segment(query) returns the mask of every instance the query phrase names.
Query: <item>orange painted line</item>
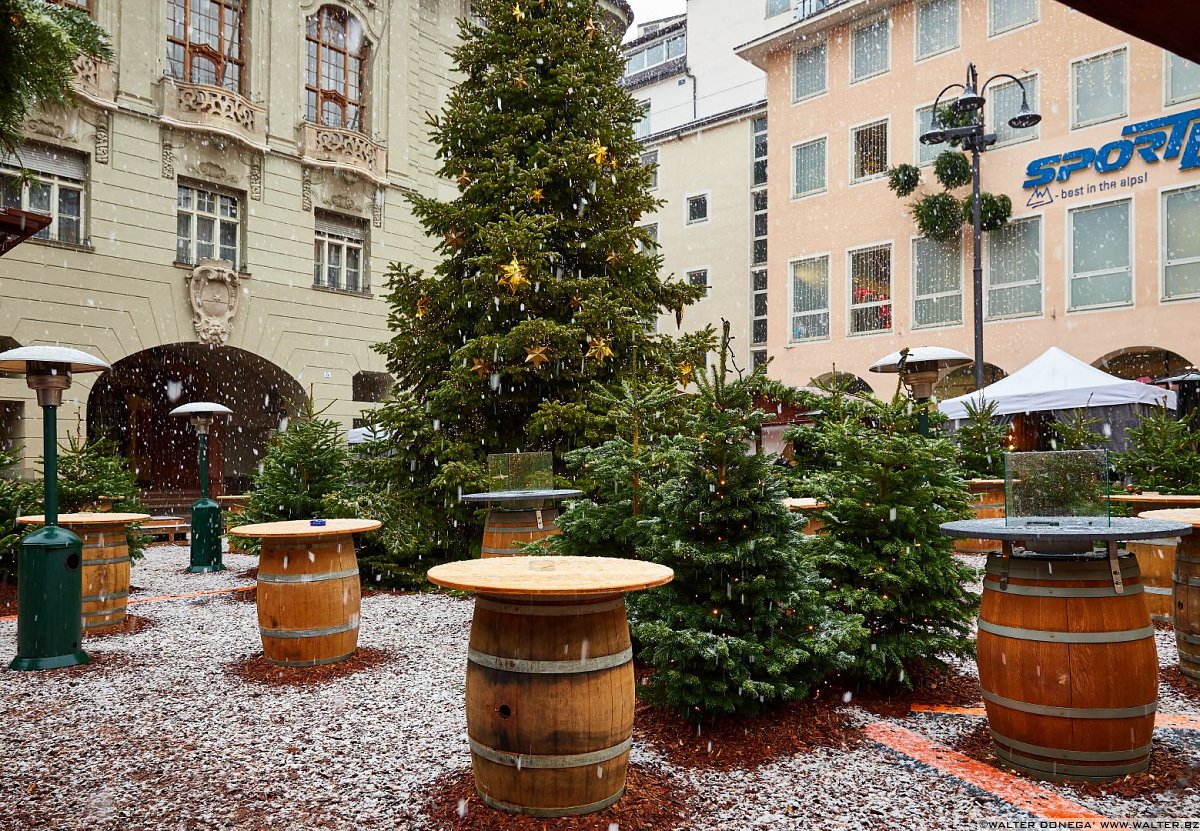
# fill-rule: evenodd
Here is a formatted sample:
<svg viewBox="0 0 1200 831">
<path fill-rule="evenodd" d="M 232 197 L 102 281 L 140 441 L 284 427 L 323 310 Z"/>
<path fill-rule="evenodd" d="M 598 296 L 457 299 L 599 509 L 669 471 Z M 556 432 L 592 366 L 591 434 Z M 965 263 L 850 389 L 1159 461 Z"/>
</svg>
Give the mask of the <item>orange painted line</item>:
<svg viewBox="0 0 1200 831">
<path fill-rule="evenodd" d="M 1200 730 L 1200 717 L 1162 713 L 1157 713 L 1155 720 L 1155 726 L 1164 728 L 1190 730 Z M 929 713 L 985 717 L 987 712 L 981 707 L 957 707 L 941 705 L 912 704 L 911 711 Z"/>
<path fill-rule="evenodd" d="M 891 749 L 989 793 L 1009 804 L 1040 818 L 1104 820 L 1105 817 L 1026 780 L 974 760 L 943 746 L 930 741 L 917 733 L 887 722 L 879 721 L 867 725 L 865 731 L 871 739 Z"/>
<path fill-rule="evenodd" d="M 208 590 L 170 596 L 158 596 L 146 598 L 131 599 L 127 601 L 127 605 L 132 605 L 145 603 L 185 599 L 207 596 L 248 591 L 256 588 L 256 585 L 231 588 Z M 16 621 L 18 618 L 17 614 L 0 617 L 0 623 Z"/>
</svg>

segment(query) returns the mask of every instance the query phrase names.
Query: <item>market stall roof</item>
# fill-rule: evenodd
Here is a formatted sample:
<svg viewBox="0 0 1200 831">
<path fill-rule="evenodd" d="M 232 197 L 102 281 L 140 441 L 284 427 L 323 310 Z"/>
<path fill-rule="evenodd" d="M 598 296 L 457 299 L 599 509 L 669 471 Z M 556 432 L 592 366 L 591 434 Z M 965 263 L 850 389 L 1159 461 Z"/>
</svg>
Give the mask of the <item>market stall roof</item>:
<svg viewBox="0 0 1200 831">
<path fill-rule="evenodd" d="M 1059 0 L 1066 5 L 1095 19 L 1161 47 L 1189 60 L 1200 62 L 1200 39 L 1195 36 L 1200 26 L 1200 4 L 1193 0 L 1159 0 L 1149 6 L 1124 0 Z"/>
<path fill-rule="evenodd" d="M 51 224 L 52 217 L 42 214 L 11 208 L 0 208 L 0 257 L 18 244 Z"/>
<path fill-rule="evenodd" d="M 347 442 L 351 445 L 355 445 L 373 441 L 382 441 L 387 440 L 390 436 L 390 432 L 381 428 L 363 427 L 350 429 L 347 434 Z"/>
<path fill-rule="evenodd" d="M 980 390 L 939 403 L 939 410 L 951 419 L 966 418 L 966 403 L 996 402 L 998 415 L 1066 409 L 1134 404 L 1165 405 L 1173 410 L 1176 406 L 1176 394 L 1145 383 L 1122 379 L 1104 372 L 1078 359 L 1058 347 L 1052 347 L 1022 369 Z"/>
</svg>

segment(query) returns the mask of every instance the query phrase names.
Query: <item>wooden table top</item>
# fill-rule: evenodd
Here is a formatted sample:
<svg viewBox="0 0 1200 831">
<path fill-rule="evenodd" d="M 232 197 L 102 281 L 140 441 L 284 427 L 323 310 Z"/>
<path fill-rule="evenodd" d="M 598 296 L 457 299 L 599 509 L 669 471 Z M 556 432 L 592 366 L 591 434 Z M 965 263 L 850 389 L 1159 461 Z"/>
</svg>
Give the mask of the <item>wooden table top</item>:
<svg viewBox="0 0 1200 831">
<path fill-rule="evenodd" d="M 58 517 L 58 525 L 89 525 L 112 524 L 127 524 L 149 520 L 151 515 L 135 513 L 92 512 L 61 513 Z M 22 525 L 45 525 L 45 515 L 28 515 L 19 517 L 17 522 Z"/>
<path fill-rule="evenodd" d="M 490 594 L 551 597 L 566 596 L 608 595 L 628 592 L 662 585 L 673 579 L 673 571 L 668 567 L 648 562 L 617 558 L 562 556 L 531 556 L 527 557 L 497 557 L 455 562 L 431 568 L 427 576 L 430 581 L 443 587 Z"/>
<path fill-rule="evenodd" d="M 1188 523 L 1195 527 L 1200 528 L 1200 509 L 1196 508 L 1154 510 L 1140 513 L 1139 517 L 1146 519 Z"/>
<path fill-rule="evenodd" d="M 346 535 L 374 530 L 381 527 L 381 521 L 369 519 L 343 518 L 341 519 L 326 519 L 323 526 L 312 526 L 309 520 L 293 520 L 245 525 L 229 529 L 228 534 L 232 536 L 265 538 L 315 538 Z"/>
<path fill-rule="evenodd" d="M 1195 506 L 1200 507 L 1200 495 L 1175 495 L 1155 493 L 1143 493 L 1139 494 L 1125 493 L 1117 493 L 1110 497 L 1112 501 L 1131 503 L 1160 504 L 1182 506 Z"/>
<path fill-rule="evenodd" d="M 819 501 L 813 498 L 786 498 L 784 501 L 784 506 L 793 511 L 804 510 L 819 510 L 827 507 L 827 504 Z"/>
</svg>

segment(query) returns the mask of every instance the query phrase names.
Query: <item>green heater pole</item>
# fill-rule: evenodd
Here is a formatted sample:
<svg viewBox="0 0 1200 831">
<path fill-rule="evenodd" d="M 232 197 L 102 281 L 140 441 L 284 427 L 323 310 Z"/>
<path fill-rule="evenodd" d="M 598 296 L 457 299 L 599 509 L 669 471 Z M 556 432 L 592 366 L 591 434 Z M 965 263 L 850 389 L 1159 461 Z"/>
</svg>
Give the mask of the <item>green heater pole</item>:
<svg viewBox="0 0 1200 831">
<path fill-rule="evenodd" d="M 199 441 L 199 469 L 201 496 L 192 506 L 191 521 L 191 564 L 188 570 L 193 574 L 226 570 L 222 560 L 221 543 L 222 523 L 220 507 L 216 501 L 210 498 L 208 470 L 208 430 L 210 419 L 193 418 L 193 423 L 196 427 Z"/>
<path fill-rule="evenodd" d="M 43 404 L 45 526 L 23 539 L 18 552 L 18 590 L 17 655 L 8 666 L 15 670 L 42 670 L 85 664 L 90 659 L 82 649 L 82 541 L 68 529 L 58 527 L 57 480 L 57 442 L 56 405 Z"/>
</svg>

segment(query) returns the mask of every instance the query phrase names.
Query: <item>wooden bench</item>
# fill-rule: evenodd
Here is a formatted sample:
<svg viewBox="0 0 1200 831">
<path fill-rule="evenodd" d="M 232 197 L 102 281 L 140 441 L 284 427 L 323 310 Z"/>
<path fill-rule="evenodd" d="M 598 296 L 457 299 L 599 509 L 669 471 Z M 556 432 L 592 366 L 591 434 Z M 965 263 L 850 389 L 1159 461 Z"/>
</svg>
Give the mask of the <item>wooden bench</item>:
<svg viewBox="0 0 1200 831">
<path fill-rule="evenodd" d="M 188 541 L 191 529 L 190 521 L 186 521 L 182 518 L 177 516 L 154 516 L 149 520 L 141 524 L 141 532 L 154 538 L 163 537 L 153 544 L 176 544 L 180 537 L 184 543 Z"/>
</svg>

